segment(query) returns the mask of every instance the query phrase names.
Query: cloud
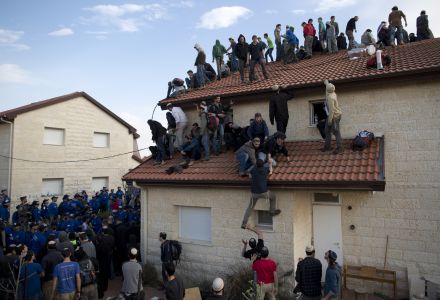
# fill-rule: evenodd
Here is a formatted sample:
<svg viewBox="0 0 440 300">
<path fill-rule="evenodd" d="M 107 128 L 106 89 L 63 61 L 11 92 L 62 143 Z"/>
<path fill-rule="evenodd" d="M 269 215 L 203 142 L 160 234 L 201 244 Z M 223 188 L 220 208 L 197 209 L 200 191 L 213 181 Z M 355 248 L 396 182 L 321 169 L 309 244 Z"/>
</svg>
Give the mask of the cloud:
<svg viewBox="0 0 440 300">
<path fill-rule="evenodd" d="M 22 37 L 25 33 L 22 31 L 17 31 L 2 29 L 0 27 L 0 47 L 4 47 L 9 48 L 16 50 L 28 50 L 31 48 L 30 47 L 24 44 L 20 43 L 19 42 Z"/>
<path fill-rule="evenodd" d="M 61 29 L 50 32 L 48 35 L 52 36 L 59 37 L 69 36 L 74 34 L 74 31 L 70 28 L 61 28 Z"/>
<path fill-rule="evenodd" d="M 231 6 L 229 7 L 225 6 L 216 8 L 215 8 L 207 12 L 202 15 L 199 22 L 197 26 L 198 28 L 211 29 L 209 30 L 215 29 L 226 28 L 231 26 L 237 22 L 240 18 L 247 19 L 254 13 L 247 8 L 240 6 Z"/>
<path fill-rule="evenodd" d="M 318 5 L 318 6 L 315 10 L 315 12 L 323 12 L 328 11 L 332 9 L 344 8 L 356 4 L 357 0 L 321 0 Z"/>
<path fill-rule="evenodd" d="M 278 10 L 272 9 L 268 9 L 264 11 L 265 14 L 274 15 L 274 14 L 278 14 L 279 12 Z"/>
<path fill-rule="evenodd" d="M 170 7 L 182 7 L 191 8 L 195 5 L 193 1 L 189 1 L 183 0 L 181 1 L 169 1 L 168 3 Z"/>
<path fill-rule="evenodd" d="M 152 22 L 157 20 L 164 19 L 167 15 L 167 7 L 161 4 L 155 3 L 142 5 L 138 4 L 123 4 L 121 5 L 105 4 L 98 5 L 83 9 L 94 13 L 94 15 L 89 18 L 82 18 L 87 23 L 91 23 L 106 27 L 113 27 L 122 32 L 136 32 L 146 25 L 146 22 Z"/>
<path fill-rule="evenodd" d="M 306 11 L 302 9 L 294 9 L 296 10 L 292 10 L 291 12 L 296 15 L 302 15 L 306 13 Z"/>
<path fill-rule="evenodd" d="M 23 69 L 19 66 L 15 64 L 0 64 L 0 82 L 7 83 L 16 83 L 23 84 L 30 83 L 30 78 L 27 71 Z"/>
</svg>

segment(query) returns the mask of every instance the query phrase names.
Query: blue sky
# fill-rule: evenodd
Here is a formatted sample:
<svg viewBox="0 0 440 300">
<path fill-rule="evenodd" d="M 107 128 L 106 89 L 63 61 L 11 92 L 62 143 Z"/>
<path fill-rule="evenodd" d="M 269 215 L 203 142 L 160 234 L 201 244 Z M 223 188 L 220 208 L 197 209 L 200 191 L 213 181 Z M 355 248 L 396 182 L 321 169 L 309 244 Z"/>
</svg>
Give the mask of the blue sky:
<svg viewBox="0 0 440 300">
<path fill-rule="evenodd" d="M 321 16 L 326 21 L 331 15 L 335 15 L 341 29 L 345 29 L 347 20 L 356 14 L 360 17 L 356 39 L 368 28 L 375 30 L 382 20 L 386 20 L 392 5 L 398 5 L 407 16 L 409 32 L 415 32 L 415 19 L 424 8 L 429 16 L 430 26 L 435 36 L 440 35 L 440 2 L 436 0 L 403 1 L 387 2 L 377 0 L 363 1 L 359 0 L 261 1 L 252 0 L 244 1 L 212 0 L 208 1 L 184 0 L 130 1 L 90 1 L 80 0 L 72 1 L 50 0 L 29 1 L 19 0 L 1 0 L 0 5 L 0 111 L 33 102 L 77 91 L 85 91 L 136 127 L 141 135 L 138 146 L 143 147 L 150 143 L 146 121 L 150 117 L 155 104 L 166 95 L 167 82 L 174 77 L 184 78 L 187 70 L 192 68 L 196 53 L 193 47 L 196 42 L 204 46 L 210 62 L 212 46 L 217 38 L 227 47 L 229 36 L 236 38 L 241 32 L 249 38 L 253 34 L 262 35 L 266 32 L 273 36 L 274 24 L 292 25 L 299 31 L 301 22 L 311 18 L 315 20 Z M 164 121 L 164 113 L 156 109 L 155 118 Z"/>
</svg>

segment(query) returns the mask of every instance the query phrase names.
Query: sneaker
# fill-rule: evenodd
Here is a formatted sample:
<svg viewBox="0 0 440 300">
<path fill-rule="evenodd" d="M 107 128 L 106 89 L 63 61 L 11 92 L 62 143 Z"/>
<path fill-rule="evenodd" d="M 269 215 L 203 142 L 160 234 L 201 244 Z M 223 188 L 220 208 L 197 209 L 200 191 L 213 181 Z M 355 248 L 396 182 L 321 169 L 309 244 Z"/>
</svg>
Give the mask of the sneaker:
<svg viewBox="0 0 440 300">
<path fill-rule="evenodd" d="M 191 159 L 190 162 L 189 161 L 188 166 L 192 166 L 194 163 L 193 159 L 192 161 Z"/>
<path fill-rule="evenodd" d="M 322 152 L 332 151 L 331 150 L 331 148 L 327 147 L 324 147 L 319 150 Z"/>
<path fill-rule="evenodd" d="M 162 161 L 159 163 L 161 166 L 166 164 L 166 162 L 164 161 Z"/>
<path fill-rule="evenodd" d="M 272 216 L 276 216 L 280 214 L 281 212 L 281 210 L 279 209 L 275 209 L 275 210 L 270 212 L 270 213 Z"/>
</svg>

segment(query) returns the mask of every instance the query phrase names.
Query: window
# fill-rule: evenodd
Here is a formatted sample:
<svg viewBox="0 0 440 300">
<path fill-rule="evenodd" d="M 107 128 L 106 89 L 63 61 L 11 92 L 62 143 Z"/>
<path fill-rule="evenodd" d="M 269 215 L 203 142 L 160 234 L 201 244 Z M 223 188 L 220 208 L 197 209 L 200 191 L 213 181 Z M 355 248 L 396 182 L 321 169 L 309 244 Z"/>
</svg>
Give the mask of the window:
<svg viewBox="0 0 440 300">
<path fill-rule="evenodd" d="M 320 100 L 316 101 L 313 101 L 309 102 L 310 113 L 309 118 L 309 126 L 316 126 L 319 121 L 327 118 L 327 115 L 325 109 L 324 100 Z"/>
<path fill-rule="evenodd" d="M 273 227 L 273 217 L 268 210 L 257 210 L 257 222 L 258 226 L 265 229 L 270 229 L 270 231 Z"/>
<path fill-rule="evenodd" d="M 45 178 L 47 179 L 42 179 L 42 196 L 61 195 L 63 194 L 63 190 L 64 180 L 61 178 Z"/>
<path fill-rule="evenodd" d="M 108 133 L 94 132 L 93 141 L 93 145 L 94 147 L 103 148 L 108 148 L 109 146 L 109 138 L 110 134 Z"/>
<path fill-rule="evenodd" d="M 181 206 L 180 209 L 179 227 L 180 229 L 180 238 L 191 240 L 206 241 L 211 242 L 211 208 L 191 207 L 185 207 Z"/>
<path fill-rule="evenodd" d="M 98 192 L 98 191 L 102 190 L 103 187 L 108 187 L 109 178 L 107 177 L 93 177 L 92 180 L 92 189 L 94 192 Z"/>
<path fill-rule="evenodd" d="M 58 128 L 44 127 L 44 131 L 43 144 L 48 145 L 64 145 L 65 137 L 65 130 L 60 128 Z"/>
<path fill-rule="evenodd" d="M 340 198 L 338 193 L 314 193 L 314 202 L 316 203 L 335 204 L 339 204 L 340 202 Z"/>
</svg>

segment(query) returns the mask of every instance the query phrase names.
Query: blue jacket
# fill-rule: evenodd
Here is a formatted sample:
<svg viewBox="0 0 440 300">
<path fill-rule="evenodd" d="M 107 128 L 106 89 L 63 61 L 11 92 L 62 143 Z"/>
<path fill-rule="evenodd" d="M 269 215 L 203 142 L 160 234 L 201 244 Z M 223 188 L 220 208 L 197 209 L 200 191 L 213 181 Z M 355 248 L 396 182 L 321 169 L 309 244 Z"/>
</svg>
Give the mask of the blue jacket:
<svg viewBox="0 0 440 300">
<path fill-rule="evenodd" d="M 48 205 L 48 213 L 50 217 L 53 217 L 58 215 L 58 207 L 57 203 L 53 202 Z"/>
<path fill-rule="evenodd" d="M 269 136 L 269 131 L 266 123 L 263 119 L 262 122 L 259 123 L 255 121 L 249 126 L 248 132 L 248 136 L 252 139 L 256 137 L 262 137 Z"/>
<path fill-rule="evenodd" d="M 328 294 L 331 290 L 335 296 L 338 296 L 341 283 L 341 267 L 337 264 L 332 266 L 328 266 L 327 270 L 326 271 L 324 289 L 324 296 Z"/>
<path fill-rule="evenodd" d="M 8 207 L 0 207 L 0 219 L 7 221 L 9 221 L 10 217 L 10 212 Z"/>
<path fill-rule="evenodd" d="M 289 29 L 288 31 L 287 29 L 286 36 L 287 40 L 289 44 L 294 45 L 298 45 L 299 43 L 299 41 L 295 34 Z"/>
</svg>

